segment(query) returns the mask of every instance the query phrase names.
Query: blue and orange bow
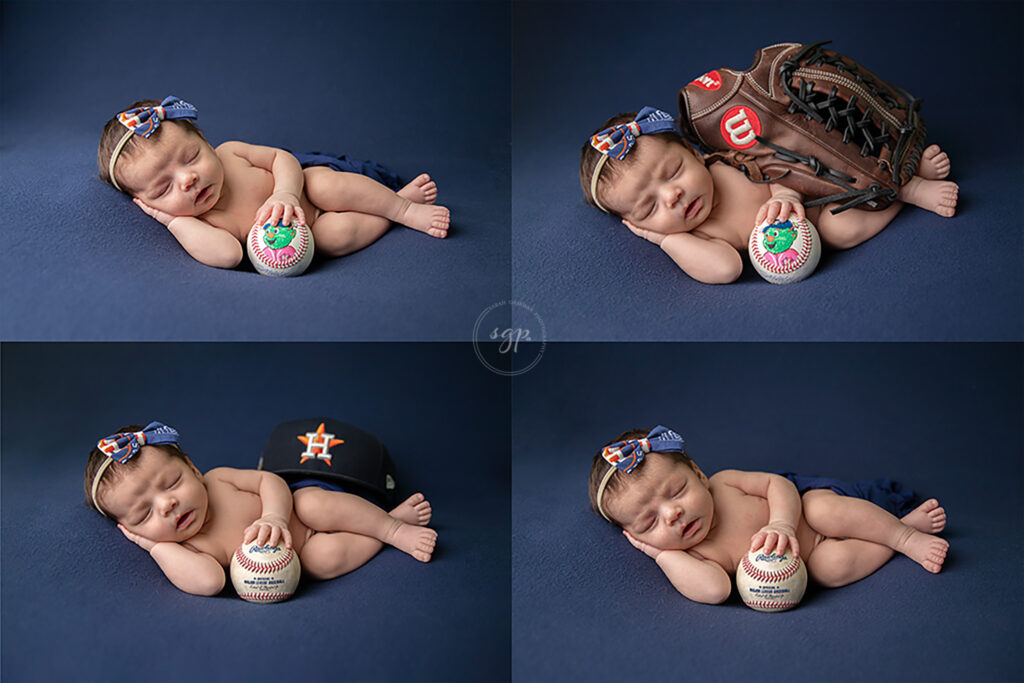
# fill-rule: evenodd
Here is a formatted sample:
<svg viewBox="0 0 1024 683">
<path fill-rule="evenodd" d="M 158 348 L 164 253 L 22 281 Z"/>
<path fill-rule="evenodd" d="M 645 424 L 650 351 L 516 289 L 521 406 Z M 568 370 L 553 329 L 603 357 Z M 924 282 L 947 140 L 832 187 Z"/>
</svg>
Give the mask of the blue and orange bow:
<svg viewBox="0 0 1024 683">
<path fill-rule="evenodd" d="M 135 108 L 118 114 L 117 117 L 120 123 L 136 134 L 149 138 L 163 120 L 185 119 L 183 118 L 195 119 L 198 115 L 197 109 L 192 105 L 174 96 L 168 96 L 157 106 Z"/>
<path fill-rule="evenodd" d="M 152 422 L 138 432 L 124 432 L 111 435 L 100 440 L 97 445 L 98 449 L 112 459 L 123 464 L 136 455 L 143 445 L 177 444 L 179 435 L 177 431 L 170 427 L 159 422 Z"/>
<path fill-rule="evenodd" d="M 620 441 L 605 447 L 602 451 L 602 457 L 611 465 L 626 474 L 630 473 L 644 458 L 647 453 L 653 452 L 684 452 L 685 442 L 679 434 L 659 424 L 645 438 Z"/>
<path fill-rule="evenodd" d="M 671 115 L 653 107 L 643 107 L 633 121 L 612 126 L 601 131 L 592 136 L 590 143 L 596 150 L 607 156 L 621 161 L 634 146 L 637 135 L 675 131 L 675 125 Z"/>
</svg>

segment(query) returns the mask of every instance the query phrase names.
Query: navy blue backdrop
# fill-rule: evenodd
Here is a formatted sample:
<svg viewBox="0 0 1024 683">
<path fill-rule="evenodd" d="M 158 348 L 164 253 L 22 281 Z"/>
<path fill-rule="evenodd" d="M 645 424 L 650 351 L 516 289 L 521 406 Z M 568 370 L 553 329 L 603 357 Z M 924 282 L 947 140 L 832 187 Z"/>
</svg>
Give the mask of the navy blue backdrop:
<svg viewBox="0 0 1024 683">
<path fill-rule="evenodd" d="M 1021 663 L 1020 559 L 1024 546 L 1022 515 L 1022 352 L 1018 345 L 907 344 L 552 344 L 535 369 L 513 380 L 512 671 L 514 680 L 652 681 L 656 680 L 911 681 L 1018 681 Z M 589 508 L 587 482 L 593 454 L 624 430 L 658 425 L 672 427 L 686 439 L 688 452 L 708 474 L 727 468 L 755 470 L 785 469 L 849 480 L 887 476 L 907 484 L 924 498 L 936 497 L 947 509 L 950 553 L 942 573 L 934 576 L 901 555 L 861 582 L 831 591 L 811 586 L 798 609 L 777 615 L 748 610 L 734 594 L 724 606 L 708 606 L 688 601 L 676 592 L 658 567 Z"/>
<path fill-rule="evenodd" d="M 509 6 L 505 3 L 392 2 L 185 2 L 181 3 L 63 2 L 3 2 L 0 156 L 0 208 L 5 216 L 0 281 L 8 295 L 0 312 L 0 335 L 7 340 L 463 340 L 469 337 L 475 317 L 488 305 L 507 298 L 509 286 Z M 408 181 L 425 170 L 438 182 L 439 202 L 452 209 L 453 227 L 444 241 L 398 226 L 369 248 L 339 260 L 316 259 L 303 277 L 281 280 L 259 277 L 247 262 L 235 272 L 207 268 L 190 258 L 167 230 L 97 178 L 96 147 L 104 123 L 122 108 L 142 97 L 160 98 L 174 93 L 199 107 L 199 125 L 213 145 L 232 139 L 302 151 L 324 151 L 380 161 Z M 114 322 L 128 315 L 131 326 Z"/>
<path fill-rule="evenodd" d="M 814 2 L 781 3 L 715 2 L 516 3 L 514 12 L 513 229 L 513 293 L 547 320 L 550 340 L 1021 340 L 1024 324 L 1021 313 L 1024 254 L 1021 235 L 1024 144 L 1020 135 L 1022 6 L 1020 2 Z M 853 250 L 824 253 L 816 273 L 803 283 L 781 287 L 767 284 L 748 265 L 737 284 L 710 287 L 690 279 L 659 248 L 632 235 L 618 220 L 586 205 L 578 183 L 579 150 L 591 133 L 611 115 L 649 105 L 677 114 L 677 89 L 709 70 L 722 67 L 748 69 L 758 48 L 778 42 L 812 42 L 831 39 L 833 49 L 851 56 L 882 77 L 922 98 L 930 138 L 949 152 L 960 199 L 958 216 L 948 220 L 914 207 L 905 208 L 881 234 Z"/>
<path fill-rule="evenodd" d="M 169 681 L 506 680 L 509 676 L 509 396 L 507 380 L 483 368 L 468 345 L 58 344 L 4 344 L 2 386 L 2 678 L 6 681 Z M 275 605 L 253 605 L 236 598 L 230 585 L 216 598 L 193 597 L 173 587 L 145 552 L 128 542 L 112 524 L 85 506 L 82 482 L 85 461 L 91 442 L 123 424 L 158 419 L 179 429 L 183 447 L 202 471 L 222 465 L 253 469 L 273 426 L 286 420 L 325 415 L 344 420 L 380 436 L 396 462 L 399 500 L 419 490 L 432 502 L 439 547 L 427 565 L 389 547 L 354 573 L 326 582 L 304 581 L 294 599 Z"/>
</svg>

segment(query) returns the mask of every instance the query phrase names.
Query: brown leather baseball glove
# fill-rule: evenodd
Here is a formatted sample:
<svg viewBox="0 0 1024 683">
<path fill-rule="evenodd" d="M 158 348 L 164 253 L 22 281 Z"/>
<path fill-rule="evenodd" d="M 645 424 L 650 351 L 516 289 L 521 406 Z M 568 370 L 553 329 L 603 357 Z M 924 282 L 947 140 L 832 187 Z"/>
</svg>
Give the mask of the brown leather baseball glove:
<svg viewBox="0 0 1024 683">
<path fill-rule="evenodd" d="M 683 135 L 704 148 L 708 162 L 721 160 L 744 172 L 752 182 L 778 182 L 803 194 L 806 207 L 839 202 L 833 214 L 854 207 L 872 210 L 886 209 L 897 197 L 898 189 L 916 173 L 925 143 L 926 127 L 918 112 L 922 100 L 884 81 L 846 56 L 822 48 L 828 41 L 811 44 L 778 44 L 760 49 L 750 70 L 715 69 L 685 86 L 679 91 L 680 125 Z"/>
</svg>

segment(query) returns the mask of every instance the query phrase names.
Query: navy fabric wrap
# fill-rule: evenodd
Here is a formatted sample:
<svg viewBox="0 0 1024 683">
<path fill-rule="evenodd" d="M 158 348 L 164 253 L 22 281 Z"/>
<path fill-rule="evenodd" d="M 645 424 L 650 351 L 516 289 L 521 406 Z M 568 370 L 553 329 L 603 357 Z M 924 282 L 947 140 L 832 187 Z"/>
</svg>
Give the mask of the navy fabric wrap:
<svg viewBox="0 0 1024 683">
<path fill-rule="evenodd" d="M 797 475 L 791 472 L 775 472 L 793 482 L 800 494 L 810 490 L 821 489 L 830 489 L 841 495 L 867 500 L 881 507 L 897 517 L 901 517 L 912 510 L 916 501 L 916 492 L 889 478 L 881 478 L 870 480 L 862 480 L 852 483 L 825 477 L 808 477 Z"/>
<path fill-rule="evenodd" d="M 399 176 L 377 162 L 370 160 L 359 160 L 349 159 L 344 155 L 336 155 L 320 152 L 297 153 L 291 152 L 299 161 L 302 168 L 318 166 L 325 166 L 341 172 L 357 173 L 371 178 L 396 191 L 403 186 Z"/>
</svg>

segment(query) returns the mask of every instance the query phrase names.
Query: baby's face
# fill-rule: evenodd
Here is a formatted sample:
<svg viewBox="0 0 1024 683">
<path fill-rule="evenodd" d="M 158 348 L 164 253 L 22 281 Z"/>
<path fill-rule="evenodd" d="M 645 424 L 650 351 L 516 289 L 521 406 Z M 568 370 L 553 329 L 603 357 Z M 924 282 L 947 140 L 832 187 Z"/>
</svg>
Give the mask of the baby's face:
<svg viewBox="0 0 1024 683">
<path fill-rule="evenodd" d="M 163 125 L 160 138 L 154 142 L 142 141 L 143 147 L 134 156 L 118 162 L 119 176 L 125 181 L 121 184 L 131 190 L 131 194 L 152 207 L 176 216 L 198 216 L 212 209 L 219 199 L 223 188 L 224 170 L 220 159 L 212 147 L 202 137 L 180 125 L 168 122 Z"/>
<path fill-rule="evenodd" d="M 714 506 L 707 479 L 699 469 L 657 453 L 647 454 L 643 468 L 625 477 L 630 481 L 626 489 L 618 490 L 606 505 L 608 511 L 634 538 L 664 550 L 681 550 L 691 548 L 705 539 L 712 525 Z"/>
<path fill-rule="evenodd" d="M 601 198 L 604 205 L 622 217 L 625 224 L 666 235 L 690 231 L 703 223 L 711 213 L 714 196 L 714 188 L 711 174 L 700 160 L 687 148 L 681 144 L 669 142 L 653 136 L 639 136 L 631 153 L 632 163 L 622 168 L 622 172 L 602 189 Z"/>
<path fill-rule="evenodd" d="M 205 522 L 208 505 L 207 492 L 200 473 L 191 464 L 151 446 L 144 446 L 136 457 L 141 459 L 139 465 L 102 493 L 101 504 L 108 514 L 122 524 L 129 530 L 155 542 L 181 542 L 195 535 Z"/>
</svg>

